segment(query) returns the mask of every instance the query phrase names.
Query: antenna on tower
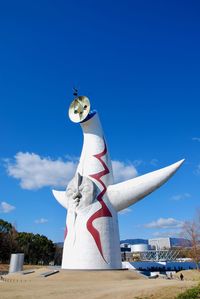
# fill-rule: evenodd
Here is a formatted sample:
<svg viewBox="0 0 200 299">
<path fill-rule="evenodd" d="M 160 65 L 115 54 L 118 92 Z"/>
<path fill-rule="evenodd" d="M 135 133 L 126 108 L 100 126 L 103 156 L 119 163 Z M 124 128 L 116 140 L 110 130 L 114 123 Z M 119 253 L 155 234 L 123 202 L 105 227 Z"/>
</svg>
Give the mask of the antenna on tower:
<svg viewBox="0 0 200 299">
<path fill-rule="evenodd" d="M 76 98 L 78 95 L 78 89 L 74 87 L 73 88 L 73 94 Z"/>
</svg>

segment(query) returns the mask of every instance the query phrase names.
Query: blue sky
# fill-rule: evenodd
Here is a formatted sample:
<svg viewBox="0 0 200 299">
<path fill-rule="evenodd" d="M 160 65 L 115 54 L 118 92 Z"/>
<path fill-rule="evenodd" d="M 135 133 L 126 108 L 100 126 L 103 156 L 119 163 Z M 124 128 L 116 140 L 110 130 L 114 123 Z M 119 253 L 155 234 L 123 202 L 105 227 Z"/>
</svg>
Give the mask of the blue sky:
<svg viewBox="0 0 200 299">
<path fill-rule="evenodd" d="M 82 133 L 79 125 L 71 123 L 67 116 L 68 107 L 72 99 L 72 87 L 76 86 L 81 94 L 89 96 L 93 107 L 98 110 L 104 129 L 110 153 L 118 174 L 120 169 L 122 179 L 136 174 L 140 175 L 163 167 L 183 158 L 187 160 L 178 172 L 167 184 L 120 215 L 119 219 L 121 239 L 128 238 L 144 238 L 168 235 L 176 236 L 181 229 L 182 222 L 193 218 L 196 210 L 199 206 L 200 190 L 200 84 L 200 18 L 200 1 L 103 1 L 35 1 L 1 1 L 0 6 L 0 133 L 1 137 L 0 156 L 0 217 L 15 224 L 18 230 L 44 234 L 55 241 L 63 241 L 65 221 L 65 210 L 56 202 L 51 193 L 52 186 L 62 189 L 73 174 L 82 146 Z"/>
</svg>

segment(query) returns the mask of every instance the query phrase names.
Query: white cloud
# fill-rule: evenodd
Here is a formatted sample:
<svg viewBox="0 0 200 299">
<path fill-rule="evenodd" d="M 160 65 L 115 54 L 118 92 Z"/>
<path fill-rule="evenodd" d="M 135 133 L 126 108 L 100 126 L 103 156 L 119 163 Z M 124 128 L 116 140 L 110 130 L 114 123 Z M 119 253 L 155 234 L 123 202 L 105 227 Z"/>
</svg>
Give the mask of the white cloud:
<svg viewBox="0 0 200 299">
<path fill-rule="evenodd" d="M 178 194 L 171 197 L 171 200 L 177 201 L 189 198 L 191 197 L 191 194 L 189 193 L 184 193 L 182 194 Z"/>
<path fill-rule="evenodd" d="M 126 209 L 121 210 L 118 214 L 122 215 L 132 212 L 132 209 L 128 208 L 124 208 Z"/>
<path fill-rule="evenodd" d="M 119 161 L 112 161 L 112 165 L 114 178 L 115 183 L 116 183 L 133 178 L 137 176 L 137 171 L 135 167 L 131 164 L 128 164 L 128 165 L 123 162 Z"/>
<path fill-rule="evenodd" d="M 134 167 L 138 167 L 142 165 L 144 166 L 146 163 L 142 160 L 134 160 L 133 163 Z"/>
<path fill-rule="evenodd" d="M 156 167 L 156 165 L 157 167 L 159 162 L 158 159 L 154 158 L 150 161 L 150 163 L 151 165 Z"/>
<path fill-rule="evenodd" d="M 151 222 L 144 225 L 147 228 L 181 228 L 183 226 L 183 222 L 175 219 L 173 218 L 158 218 L 160 219 Z"/>
<path fill-rule="evenodd" d="M 200 142 L 200 137 L 193 137 L 192 139 L 193 141 L 197 141 Z"/>
<path fill-rule="evenodd" d="M 194 172 L 196 175 L 200 175 L 200 164 L 199 164 Z"/>
<path fill-rule="evenodd" d="M 73 176 L 76 170 L 78 163 L 77 159 L 73 159 L 65 161 L 61 159 L 54 160 L 48 157 L 42 157 L 34 153 L 28 153 L 18 152 L 15 156 L 13 161 L 9 160 L 11 159 L 6 160 L 6 165 L 7 171 L 9 176 L 20 180 L 20 186 L 24 189 L 32 190 L 37 189 L 48 186 L 59 187 L 66 187 L 69 182 Z M 137 171 L 135 167 L 131 164 L 126 164 L 122 162 L 118 161 L 112 161 L 114 179 L 116 183 L 125 180 L 135 177 L 137 175 Z"/>
<path fill-rule="evenodd" d="M 39 218 L 41 219 L 36 219 L 35 222 L 37 224 L 43 224 L 48 222 L 48 220 L 44 218 Z"/>
<path fill-rule="evenodd" d="M 180 231 L 169 231 L 161 232 L 157 231 L 157 232 L 152 233 L 153 237 L 161 238 L 174 237 L 180 237 Z"/>
<path fill-rule="evenodd" d="M 20 186 L 24 189 L 38 189 L 47 186 L 54 186 L 65 187 L 74 174 L 77 166 L 77 161 L 64 161 L 61 159 L 53 160 L 50 158 L 43 158 L 36 154 L 32 153 L 24 153 L 20 152 L 15 155 L 15 162 L 7 161 L 7 170 L 9 175 L 15 178 L 20 180 Z"/>
<path fill-rule="evenodd" d="M 0 205 L 0 213 L 9 213 L 14 210 L 15 210 L 15 207 L 5 202 L 1 202 Z"/>
</svg>

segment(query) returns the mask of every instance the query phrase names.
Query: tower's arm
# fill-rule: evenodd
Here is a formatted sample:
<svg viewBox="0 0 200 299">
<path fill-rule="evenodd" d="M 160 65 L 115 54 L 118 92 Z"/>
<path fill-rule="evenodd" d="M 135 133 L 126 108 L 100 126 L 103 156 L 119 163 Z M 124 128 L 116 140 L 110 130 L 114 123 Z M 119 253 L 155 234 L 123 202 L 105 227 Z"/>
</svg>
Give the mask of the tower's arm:
<svg viewBox="0 0 200 299">
<path fill-rule="evenodd" d="M 119 211 L 124 209 L 135 203 L 152 192 L 166 182 L 178 169 L 185 160 L 183 159 L 169 166 L 147 174 L 126 181 L 118 184 L 110 185 L 107 190 L 107 194 L 108 198 L 116 210 Z"/>
<path fill-rule="evenodd" d="M 60 191 L 52 190 L 52 192 L 57 201 L 65 208 L 67 209 L 67 205 L 66 192 L 64 191 Z"/>
</svg>

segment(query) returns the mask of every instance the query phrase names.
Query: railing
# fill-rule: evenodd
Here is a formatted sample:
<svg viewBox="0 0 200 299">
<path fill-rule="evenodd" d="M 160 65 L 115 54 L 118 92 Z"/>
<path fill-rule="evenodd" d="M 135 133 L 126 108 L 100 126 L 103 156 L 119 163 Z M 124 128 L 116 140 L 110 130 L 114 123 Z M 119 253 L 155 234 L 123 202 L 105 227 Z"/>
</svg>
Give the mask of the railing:
<svg viewBox="0 0 200 299">
<path fill-rule="evenodd" d="M 172 261 L 176 260 L 180 253 L 180 251 L 176 250 L 148 250 L 150 251 L 139 252 L 140 256 L 140 260 L 143 261 Z"/>
</svg>

